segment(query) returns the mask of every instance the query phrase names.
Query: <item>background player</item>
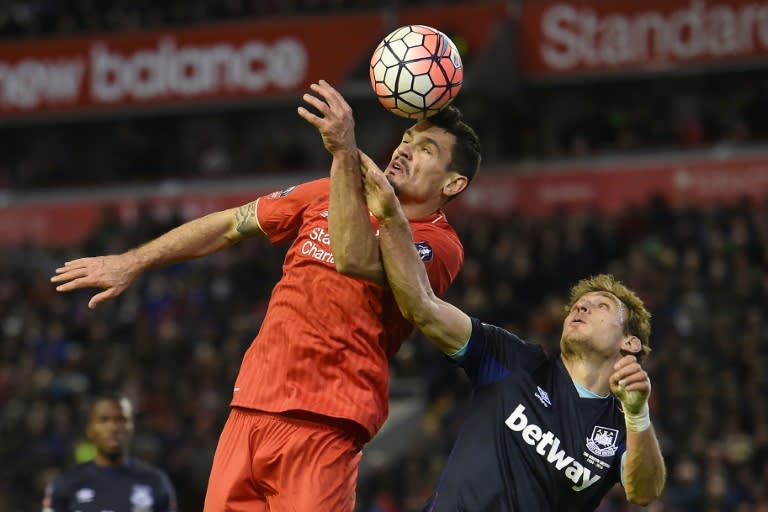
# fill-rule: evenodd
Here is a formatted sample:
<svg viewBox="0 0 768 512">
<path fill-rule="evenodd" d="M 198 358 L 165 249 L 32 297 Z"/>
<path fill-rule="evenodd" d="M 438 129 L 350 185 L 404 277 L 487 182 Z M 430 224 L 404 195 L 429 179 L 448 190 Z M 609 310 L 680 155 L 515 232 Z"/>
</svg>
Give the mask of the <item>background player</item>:
<svg viewBox="0 0 768 512">
<path fill-rule="evenodd" d="M 176 493 L 165 471 L 128 456 L 130 439 L 133 432 L 133 417 L 132 406 L 128 399 L 114 395 L 101 395 L 95 399 L 90 408 L 86 428 L 86 436 L 94 445 L 96 453 L 93 461 L 79 464 L 62 473 L 47 486 L 43 503 L 43 512 L 101 512 L 107 510 L 114 512 L 176 512 Z"/>
<path fill-rule="evenodd" d="M 90 298 L 90 308 L 123 292 L 142 272 L 154 267 L 211 254 L 247 237 L 265 235 L 274 243 L 292 242 L 259 332 L 244 357 L 234 389 L 231 413 L 218 443 L 206 495 L 205 512 L 353 510 L 361 447 L 380 429 L 388 412 L 388 361 L 413 328 L 399 313 L 393 296 L 386 286 L 377 242 L 362 191 L 352 112 L 344 98 L 325 81 L 311 86 L 317 96 L 305 95 L 305 101 L 319 111 L 319 116 L 300 107 L 299 114 L 319 129 L 326 147 L 332 155 L 331 176 L 267 195 L 243 206 L 208 215 L 186 223 L 127 253 L 68 261 L 52 279 L 60 292 L 97 286 L 105 290 Z M 478 137 L 461 119 L 459 110 L 452 108 L 427 122 L 418 123 L 406 131 L 386 170 L 401 195 L 430 283 L 438 295 L 443 293 L 461 268 L 464 250 L 440 207 L 465 188 L 480 166 Z"/>
<path fill-rule="evenodd" d="M 650 420 L 647 402 L 652 386 L 639 361 L 649 350 L 650 316 L 638 296 L 607 274 L 583 280 L 572 288 L 568 312 L 563 325 L 559 357 L 549 357 L 539 346 L 531 345 L 500 328 L 482 323 L 433 295 L 410 240 L 409 226 L 390 184 L 368 156 L 362 155 L 369 208 L 380 221 L 380 246 L 388 279 L 402 312 L 442 350 L 464 368 L 476 390 L 472 405 L 427 510 L 433 511 L 501 511 L 594 510 L 614 483 L 621 478 L 628 500 L 645 506 L 661 494 L 665 480 L 664 461 Z"/>
</svg>

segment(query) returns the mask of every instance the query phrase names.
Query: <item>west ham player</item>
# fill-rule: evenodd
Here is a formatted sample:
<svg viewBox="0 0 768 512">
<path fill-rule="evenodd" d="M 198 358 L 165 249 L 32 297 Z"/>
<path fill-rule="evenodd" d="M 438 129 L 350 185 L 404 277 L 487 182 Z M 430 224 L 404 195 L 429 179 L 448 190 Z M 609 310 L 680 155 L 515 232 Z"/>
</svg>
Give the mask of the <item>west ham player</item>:
<svg viewBox="0 0 768 512">
<path fill-rule="evenodd" d="M 47 486 L 43 503 L 43 512 L 176 512 L 176 500 L 174 488 L 165 472 L 148 464 L 128 457 L 128 447 L 133 428 L 133 417 L 131 404 L 127 399 L 114 395 L 101 395 L 94 400 L 91 406 L 86 427 L 86 435 L 96 448 L 95 460 L 74 466 L 61 474 Z"/>
<path fill-rule="evenodd" d="M 265 196 L 243 206 L 193 220 L 128 253 L 72 261 L 59 268 L 52 280 L 60 292 L 89 287 L 105 288 L 89 301 L 90 308 L 123 292 L 136 277 L 149 268 L 211 254 L 247 237 L 265 235 L 275 244 L 291 242 L 280 280 L 275 287 L 261 329 L 246 353 L 234 389 L 231 413 L 217 446 L 206 496 L 205 512 L 316 511 L 352 512 L 361 447 L 379 430 L 388 413 L 388 361 L 413 328 L 402 316 L 386 284 L 375 233 L 376 219 L 368 214 L 362 189 L 352 113 L 344 98 L 323 80 L 304 99 L 319 115 L 300 107 L 299 114 L 318 129 L 332 157 L 331 176 Z M 446 109 L 442 114 L 408 128 L 386 171 L 399 191 L 423 262 L 434 292 L 442 295 L 463 264 L 463 248 L 440 207 L 464 189 L 478 170 L 480 159 L 478 138 L 456 109 Z"/>
<path fill-rule="evenodd" d="M 370 159 L 362 154 L 367 200 L 372 213 L 379 219 L 381 252 L 386 274 L 401 311 L 441 349 L 464 368 L 476 390 L 468 415 L 428 506 L 427 511 L 522 511 L 592 511 L 616 481 L 622 481 L 628 500 L 645 506 L 661 494 L 666 477 L 662 455 L 649 416 L 647 401 L 651 387 L 648 376 L 639 363 L 649 350 L 650 316 L 638 296 L 607 274 L 583 280 L 572 288 L 568 312 L 564 322 L 559 357 L 548 357 L 539 346 L 527 343 L 504 330 L 469 317 L 459 309 L 437 298 L 430 288 L 410 239 L 409 227 L 390 184 Z"/>
</svg>

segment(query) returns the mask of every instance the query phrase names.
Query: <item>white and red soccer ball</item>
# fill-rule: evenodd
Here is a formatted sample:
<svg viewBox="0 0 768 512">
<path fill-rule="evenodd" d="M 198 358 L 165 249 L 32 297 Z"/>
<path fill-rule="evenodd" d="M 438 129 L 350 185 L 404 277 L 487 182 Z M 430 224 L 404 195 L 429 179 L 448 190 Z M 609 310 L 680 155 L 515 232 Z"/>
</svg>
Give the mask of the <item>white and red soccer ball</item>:
<svg viewBox="0 0 768 512">
<path fill-rule="evenodd" d="M 463 66 L 458 50 L 450 38 L 440 31 L 425 25 L 406 25 L 395 30 L 385 37 L 373 52 L 370 64 L 370 78 L 373 89 L 382 105 L 396 115 L 413 119 L 424 119 L 437 113 L 454 99 L 461 89 L 463 80 Z"/>
</svg>

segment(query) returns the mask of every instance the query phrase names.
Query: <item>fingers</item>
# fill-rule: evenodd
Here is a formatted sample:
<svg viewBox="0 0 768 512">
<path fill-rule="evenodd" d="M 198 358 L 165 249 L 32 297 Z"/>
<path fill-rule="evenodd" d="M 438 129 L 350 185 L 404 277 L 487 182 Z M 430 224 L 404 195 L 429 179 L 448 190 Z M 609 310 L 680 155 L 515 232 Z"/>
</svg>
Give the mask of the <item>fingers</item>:
<svg viewBox="0 0 768 512">
<path fill-rule="evenodd" d="M 63 274 L 71 271 L 79 269 L 86 268 L 89 260 L 85 258 L 75 260 L 66 262 L 63 266 L 55 269 L 55 273 L 58 275 L 52 277 L 51 281 L 55 282 L 55 280 L 61 280 L 59 274 Z"/>
<path fill-rule="evenodd" d="M 302 96 L 302 98 L 305 102 L 314 107 L 320 112 L 326 116 L 330 108 L 329 104 L 317 97 L 307 93 Z"/>
<path fill-rule="evenodd" d="M 316 128 L 320 129 L 320 125 L 323 119 L 310 112 L 303 107 L 298 107 L 297 111 L 300 116 Z"/>
<path fill-rule="evenodd" d="M 66 292 L 71 291 L 76 289 L 93 287 L 94 285 L 87 281 L 81 277 L 82 278 L 73 279 L 66 282 L 57 286 L 56 286 L 55 290 L 61 292 Z"/>
<path fill-rule="evenodd" d="M 360 156 L 361 168 L 364 173 L 369 175 L 378 181 L 379 180 L 384 179 L 384 173 L 372 159 L 362 151 L 358 150 L 359 158 Z"/>
<path fill-rule="evenodd" d="M 649 389 L 649 381 L 647 375 L 645 375 L 645 372 L 640 372 L 618 381 L 618 385 L 629 391 L 643 391 Z"/>
<path fill-rule="evenodd" d="M 358 150 L 359 158 L 360 156 L 361 167 L 366 171 L 372 168 L 376 168 L 377 167 L 374 161 L 366 154 L 362 151 Z"/>
<path fill-rule="evenodd" d="M 630 391 L 646 391 L 650 390 L 650 380 L 646 371 L 635 361 L 622 367 L 612 374 L 610 378 L 610 382 L 613 387 L 620 388 Z"/>
<path fill-rule="evenodd" d="M 636 355 L 626 355 L 619 359 L 614 365 L 614 370 L 618 370 L 621 368 L 631 364 L 637 364 L 638 362 Z"/>
<path fill-rule="evenodd" d="M 63 267 L 56 268 L 55 272 L 56 274 L 49 279 L 53 283 L 62 283 L 55 288 L 58 291 L 67 291 L 81 287 L 84 287 L 89 285 L 86 279 L 90 274 L 91 270 L 89 264 L 91 260 L 82 259 L 71 262 L 67 262 Z"/>
<path fill-rule="evenodd" d="M 330 107 L 332 109 L 345 108 L 349 107 L 347 103 L 338 91 L 326 81 L 321 79 L 316 83 L 310 84 L 310 89 L 322 96 L 325 101 Z"/>
<path fill-rule="evenodd" d="M 118 295 L 116 288 L 110 288 L 93 296 L 90 300 L 88 304 L 89 309 L 94 309 L 100 304 L 106 300 Z"/>
<path fill-rule="evenodd" d="M 299 106 L 299 114 L 306 119 L 311 122 L 328 117 L 328 115 L 335 111 L 346 110 L 349 106 L 338 91 L 337 91 L 324 80 L 321 80 L 317 83 L 310 84 L 310 89 L 321 97 L 306 93 L 302 97 L 303 101 L 315 108 L 323 115 L 323 118 L 313 115 L 314 119 L 311 121 L 304 113 L 310 113 L 304 108 Z"/>
</svg>

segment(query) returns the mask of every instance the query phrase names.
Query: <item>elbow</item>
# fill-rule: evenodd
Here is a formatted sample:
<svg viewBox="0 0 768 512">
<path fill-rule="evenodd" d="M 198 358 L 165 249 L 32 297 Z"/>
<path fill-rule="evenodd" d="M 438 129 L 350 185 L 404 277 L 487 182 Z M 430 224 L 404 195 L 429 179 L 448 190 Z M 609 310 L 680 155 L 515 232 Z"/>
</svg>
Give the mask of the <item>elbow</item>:
<svg viewBox="0 0 768 512">
<path fill-rule="evenodd" d="M 334 250 L 333 244 L 332 246 L 333 261 L 337 272 L 341 274 L 353 277 L 358 277 L 362 270 L 363 265 L 359 259 L 351 256 L 350 251 L 340 250 Z"/>
<path fill-rule="evenodd" d="M 652 489 L 648 489 L 644 491 L 637 490 L 633 491 L 627 490 L 626 497 L 628 501 L 634 504 L 645 507 L 649 505 L 661 496 L 664 488 L 663 482 L 657 485 Z"/>
<path fill-rule="evenodd" d="M 405 319 L 415 327 L 423 331 L 433 323 L 435 316 L 433 311 L 432 304 L 428 296 L 419 296 L 412 301 L 407 303 L 399 303 L 401 313 Z"/>
<path fill-rule="evenodd" d="M 652 497 L 641 495 L 631 495 L 627 494 L 627 500 L 631 503 L 643 507 L 650 505 L 657 497 Z"/>
<path fill-rule="evenodd" d="M 348 277 L 369 279 L 371 275 L 371 272 L 363 266 L 355 262 L 340 260 L 334 257 L 335 268 L 337 272 Z"/>
<path fill-rule="evenodd" d="M 334 255 L 334 262 L 336 271 L 341 274 L 349 276 L 354 276 L 355 270 L 357 266 L 352 264 L 352 263 Z"/>
</svg>

